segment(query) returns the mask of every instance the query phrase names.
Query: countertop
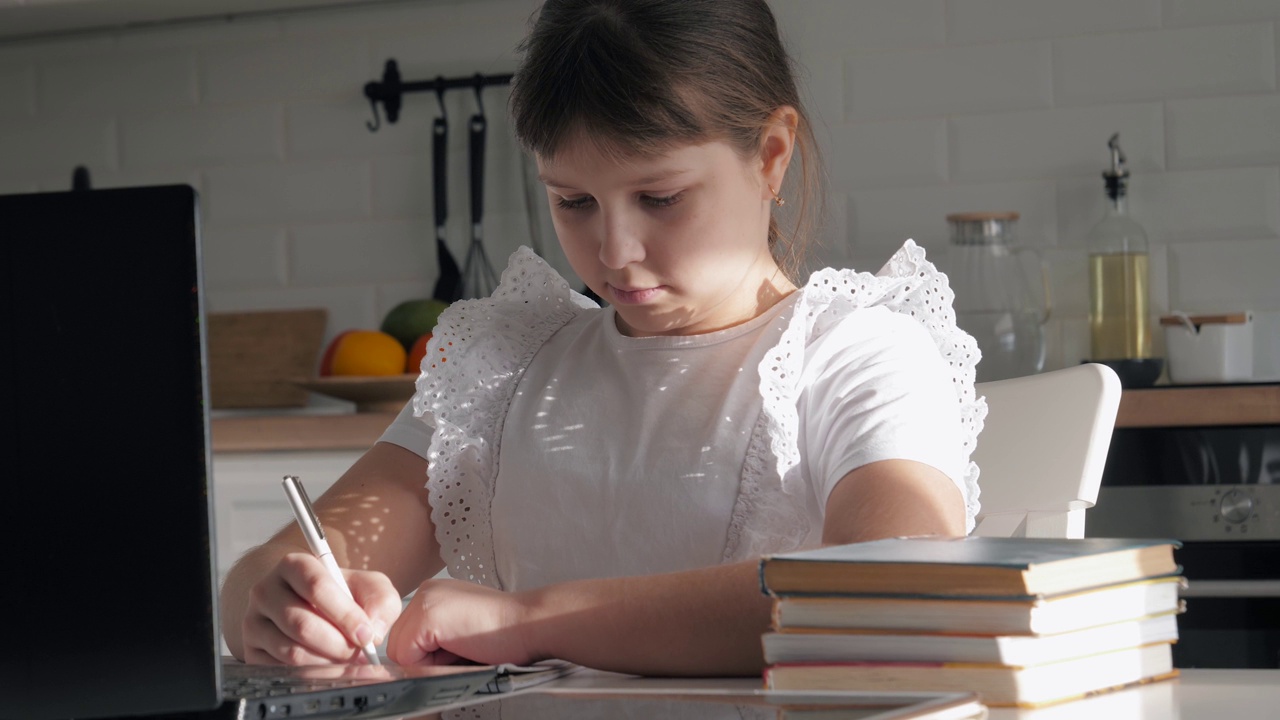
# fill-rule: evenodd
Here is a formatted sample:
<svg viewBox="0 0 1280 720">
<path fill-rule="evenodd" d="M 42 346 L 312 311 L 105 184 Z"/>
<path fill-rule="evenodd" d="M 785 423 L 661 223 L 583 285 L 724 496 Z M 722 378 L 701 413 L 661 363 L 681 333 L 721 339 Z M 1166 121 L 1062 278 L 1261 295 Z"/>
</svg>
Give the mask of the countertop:
<svg viewBox="0 0 1280 720">
<path fill-rule="evenodd" d="M 1280 383 L 1254 383 L 1248 384 L 1184 386 L 1166 386 L 1143 389 L 1131 389 L 1123 391 L 1116 427 L 1161 427 L 1280 424 Z"/>
<path fill-rule="evenodd" d="M 365 450 L 372 446 L 395 417 L 395 413 L 351 413 L 337 414 L 248 415 L 216 417 L 211 422 L 212 445 L 214 453 L 276 451 L 345 450 Z"/>
<path fill-rule="evenodd" d="M 370 448 L 396 415 L 390 412 L 351 412 L 327 408 L 314 414 L 302 413 L 279 414 L 259 413 L 215 417 L 212 422 L 213 450 L 219 452 L 296 451 L 317 450 L 362 450 Z M 1213 386 L 1173 386 L 1124 390 L 1116 424 L 1118 428 L 1269 424 L 1280 424 L 1280 382 Z"/>
</svg>

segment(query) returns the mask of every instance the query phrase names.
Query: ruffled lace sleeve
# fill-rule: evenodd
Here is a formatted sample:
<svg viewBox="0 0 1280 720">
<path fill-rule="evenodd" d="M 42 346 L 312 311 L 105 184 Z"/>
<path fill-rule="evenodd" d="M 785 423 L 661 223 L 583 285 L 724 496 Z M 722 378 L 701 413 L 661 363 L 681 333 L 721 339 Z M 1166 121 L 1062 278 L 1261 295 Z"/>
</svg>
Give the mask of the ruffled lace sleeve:
<svg viewBox="0 0 1280 720">
<path fill-rule="evenodd" d="M 537 350 L 558 330 L 578 314 L 597 305 L 571 289 L 566 281 L 530 249 L 522 247 L 513 254 L 492 297 L 455 302 L 441 315 L 428 348 L 413 403 L 414 414 L 435 427 L 428 453 L 428 488 L 437 540 L 451 576 L 498 588 L 489 512 L 496 476 L 501 429 L 518 382 Z"/>
<path fill-rule="evenodd" d="M 746 498 L 739 504 L 746 510 L 731 524 L 731 547 L 726 556 L 749 557 L 754 553 L 783 551 L 797 546 L 802 535 L 794 529 L 808 488 L 800 472 L 798 397 L 802 389 L 799 382 L 806 362 L 806 351 L 817 338 L 856 309 L 879 306 L 913 317 L 925 328 L 951 372 L 951 383 L 959 404 L 966 460 L 971 455 L 986 414 L 985 400 L 976 397 L 974 382 L 976 365 L 981 356 L 974 339 L 955 324 L 954 296 L 946 276 L 925 259 L 925 251 L 909 239 L 877 274 L 831 269 L 818 270 L 801 290 L 791 318 L 775 348 L 767 354 L 759 366 L 763 404 L 760 426 L 749 451 L 748 466 L 754 458 L 762 477 L 745 477 Z M 966 505 L 966 532 L 971 531 L 979 508 L 978 467 L 969 459 L 962 481 Z"/>
</svg>

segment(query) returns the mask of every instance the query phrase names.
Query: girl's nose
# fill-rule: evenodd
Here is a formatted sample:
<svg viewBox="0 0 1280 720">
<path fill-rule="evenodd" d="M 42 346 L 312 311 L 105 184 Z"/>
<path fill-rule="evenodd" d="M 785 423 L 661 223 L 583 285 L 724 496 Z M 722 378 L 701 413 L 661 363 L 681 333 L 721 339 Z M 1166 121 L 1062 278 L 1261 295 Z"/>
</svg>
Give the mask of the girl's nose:
<svg viewBox="0 0 1280 720">
<path fill-rule="evenodd" d="M 642 261 L 645 256 L 644 246 L 639 232 L 626 217 L 605 218 L 599 254 L 601 263 L 611 269 L 622 269 L 629 264 Z"/>
</svg>

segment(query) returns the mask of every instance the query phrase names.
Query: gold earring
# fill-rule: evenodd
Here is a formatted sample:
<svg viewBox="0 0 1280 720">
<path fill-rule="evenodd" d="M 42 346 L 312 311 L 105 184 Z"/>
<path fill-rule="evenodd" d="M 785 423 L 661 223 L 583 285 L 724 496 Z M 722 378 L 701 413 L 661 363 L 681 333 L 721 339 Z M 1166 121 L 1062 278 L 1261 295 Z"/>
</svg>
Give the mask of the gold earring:
<svg viewBox="0 0 1280 720">
<path fill-rule="evenodd" d="M 786 200 L 779 196 L 779 194 L 774 190 L 772 186 L 768 186 L 771 194 L 773 195 L 773 202 L 777 207 L 781 207 L 785 205 Z"/>
</svg>

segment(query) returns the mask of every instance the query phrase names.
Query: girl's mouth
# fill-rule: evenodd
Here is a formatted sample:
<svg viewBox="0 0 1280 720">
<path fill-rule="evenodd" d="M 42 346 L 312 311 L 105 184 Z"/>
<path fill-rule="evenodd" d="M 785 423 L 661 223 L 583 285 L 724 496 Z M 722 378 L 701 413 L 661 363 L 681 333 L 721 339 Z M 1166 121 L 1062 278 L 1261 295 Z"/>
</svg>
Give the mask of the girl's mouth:
<svg viewBox="0 0 1280 720">
<path fill-rule="evenodd" d="M 663 286 L 630 290 L 621 289 L 609 284 L 607 287 L 612 300 L 617 304 L 626 305 L 634 305 L 643 304 L 656 298 L 663 290 Z"/>
</svg>

